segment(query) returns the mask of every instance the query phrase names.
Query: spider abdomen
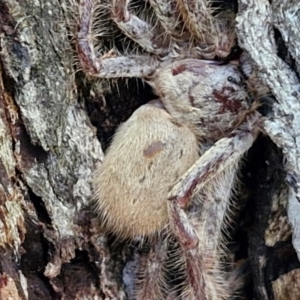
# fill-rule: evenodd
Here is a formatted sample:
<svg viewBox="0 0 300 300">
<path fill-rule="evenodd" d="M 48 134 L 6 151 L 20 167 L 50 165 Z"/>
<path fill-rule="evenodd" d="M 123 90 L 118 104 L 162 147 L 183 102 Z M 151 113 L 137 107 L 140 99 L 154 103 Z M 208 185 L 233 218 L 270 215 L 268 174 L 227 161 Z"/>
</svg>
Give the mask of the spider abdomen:
<svg viewBox="0 0 300 300">
<path fill-rule="evenodd" d="M 196 138 L 189 128 L 178 123 L 163 109 L 154 104 L 146 104 L 135 111 L 131 117 L 123 124 L 119 128 L 107 153 L 103 163 L 94 177 L 94 184 L 96 204 L 100 215 L 106 229 L 124 238 L 150 237 L 157 233 L 167 225 L 169 221 L 167 206 L 167 198 L 168 194 L 175 184 L 186 170 L 193 165 L 198 158 L 198 143 Z"/>
</svg>

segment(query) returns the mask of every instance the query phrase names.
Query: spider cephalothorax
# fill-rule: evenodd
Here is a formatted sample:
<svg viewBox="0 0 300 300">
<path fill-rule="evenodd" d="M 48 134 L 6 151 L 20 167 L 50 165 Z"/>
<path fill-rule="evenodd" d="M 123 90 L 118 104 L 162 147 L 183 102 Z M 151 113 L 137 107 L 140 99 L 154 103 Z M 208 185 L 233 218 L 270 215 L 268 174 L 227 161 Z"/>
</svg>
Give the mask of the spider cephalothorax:
<svg viewBox="0 0 300 300">
<path fill-rule="evenodd" d="M 153 87 L 163 103 L 167 111 L 178 120 L 193 129 L 196 135 L 204 139 L 217 139 L 224 135 L 227 130 L 232 130 L 237 120 L 243 116 L 245 110 L 249 109 L 249 104 L 247 95 L 242 77 L 237 68 L 234 64 L 221 65 L 216 62 L 208 62 L 203 60 L 189 59 L 185 59 L 170 64 L 156 73 L 153 82 Z"/>
<path fill-rule="evenodd" d="M 149 24 L 128 10 L 129 0 L 114 0 L 97 4 L 90 0 L 81 0 L 76 46 L 82 68 L 88 75 L 107 79 L 122 77 L 140 77 L 152 86 L 159 99 L 141 107 L 123 124 L 119 127 L 102 165 L 94 174 L 95 199 L 102 226 L 122 238 L 134 239 L 147 237 L 157 242 L 154 257 L 144 270 L 134 296 L 137 299 L 227 299 L 236 292 L 238 284 L 236 278 L 225 271 L 221 258 L 225 253 L 223 229 L 228 211 L 240 159 L 253 143 L 257 133 L 258 113 L 251 111 L 242 77 L 237 67 L 237 62 L 225 63 L 203 59 L 227 58 L 235 41 L 232 13 L 214 11 L 211 1 L 201 0 L 173 0 L 169 1 L 153 0 L 148 1 L 155 15 Z M 92 42 L 93 12 L 110 8 L 110 18 L 124 34 L 144 49 L 143 54 L 120 55 L 115 49 L 98 56 Z M 167 275 L 172 267 L 163 260 L 168 248 L 167 243 L 169 239 L 176 240 L 179 246 L 170 254 L 175 259 L 176 269 L 181 277 L 179 281 L 170 282 Z"/>
</svg>

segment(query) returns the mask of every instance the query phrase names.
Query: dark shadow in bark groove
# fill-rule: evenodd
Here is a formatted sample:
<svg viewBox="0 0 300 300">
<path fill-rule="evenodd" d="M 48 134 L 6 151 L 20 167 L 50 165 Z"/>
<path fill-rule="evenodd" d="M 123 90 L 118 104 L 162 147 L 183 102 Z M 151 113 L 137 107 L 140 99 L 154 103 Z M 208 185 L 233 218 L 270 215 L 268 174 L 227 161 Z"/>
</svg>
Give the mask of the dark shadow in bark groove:
<svg viewBox="0 0 300 300">
<path fill-rule="evenodd" d="M 113 83 L 111 83 L 109 87 L 107 82 L 93 82 L 91 83 L 83 89 L 79 88 L 80 91 L 84 91 L 79 97 L 80 102 L 85 100 L 86 108 L 92 124 L 97 128 L 97 135 L 104 151 L 110 144 L 112 137 L 120 123 L 125 122 L 138 107 L 152 100 L 157 98 L 149 85 L 138 79 L 124 79 L 122 80 L 118 80 Z M 105 89 L 97 93 L 97 87 L 102 86 Z M 82 88 L 82 80 L 81 82 L 77 80 L 77 84 Z M 104 90 L 108 88 L 108 92 Z"/>
<path fill-rule="evenodd" d="M 49 250 L 49 242 L 44 239 L 43 235 L 43 231 L 42 227 L 38 224 L 34 224 L 29 218 L 26 222 L 27 226 L 26 225 L 27 231 L 26 236 L 22 246 L 24 253 L 21 258 L 20 268 L 27 279 L 29 298 L 31 300 L 41 300 L 39 299 L 48 300 L 52 300 L 59 299 L 58 296 L 53 289 L 50 283 L 48 278 L 44 276 L 45 267 L 48 261 L 47 258 L 47 254 Z"/>
<path fill-rule="evenodd" d="M 286 189 L 285 178 L 285 174 L 282 163 L 283 159 L 281 153 L 268 137 L 260 136 L 249 151 L 247 156 L 248 161 L 243 170 L 244 177 L 247 178 L 245 185 L 249 195 L 245 211 L 244 228 L 247 233 L 249 260 L 252 272 L 254 295 L 259 299 L 264 299 L 267 294 L 269 299 L 273 299 L 272 281 L 276 280 L 279 276 L 299 267 L 299 262 L 295 251 L 292 246 L 290 233 L 288 229 L 285 237 L 279 228 L 274 228 L 276 218 L 271 218 L 277 214 L 282 218 L 286 217 L 287 200 L 281 192 Z M 274 210 L 275 205 L 280 207 L 278 211 Z M 286 201 L 280 202 L 283 198 Z M 285 239 L 280 242 L 280 238 Z"/>
<path fill-rule="evenodd" d="M 53 279 L 53 283 L 56 287 L 57 290 L 61 290 L 63 295 L 68 295 L 69 299 L 78 299 L 78 295 L 84 297 L 87 288 L 89 289 L 91 285 L 98 289 L 100 289 L 97 272 L 94 262 L 90 262 L 89 253 L 85 251 L 76 250 L 75 254 L 75 258 L 68 263 L 63 264 L 61 270 L 60 275 Z"/>
</svg>

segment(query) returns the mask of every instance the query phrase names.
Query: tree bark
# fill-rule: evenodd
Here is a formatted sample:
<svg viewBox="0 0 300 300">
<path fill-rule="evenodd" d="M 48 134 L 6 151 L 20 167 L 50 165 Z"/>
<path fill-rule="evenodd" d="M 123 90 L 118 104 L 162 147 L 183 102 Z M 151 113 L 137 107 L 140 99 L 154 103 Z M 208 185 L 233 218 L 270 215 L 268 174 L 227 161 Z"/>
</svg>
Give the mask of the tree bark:
<svg viewBox="0 0 300 300">
<path fill-rule="evenodd" d="M 144 85 L 138 80 L 120 81 L 109 86 L 104 82 L 97 82 L 85 79 L 83 74 L 75 74 L 74 61 L 67 10 L 66 0 L 32 1 L 0 0 L 0 299 L 127 299 L 130 292 L 134 266 L 134 246 L 102 233 L 89 201 L 92 195 L 91 180 L 92 171 L 103 161 L 103 154 L 117 126 L 128 118 L 137 107 L 154 97 L 149 87 Z M 275 1 L 270 5 L 267 0 L 240 1 L 237 22 L 237 32 L 240 46 L 246 50 L 258 68 L 263 84 L 267 85 L 277 100 L 270 116 L 264 126 L 267 134 L 259 137 L 248 153 L 241 171 L 242 191 L 245 196 L 239 199 L 240 210 L 236 214 L 237 228 L 233 234 L 233 241 L 237 248 L 231 249 L 239 259 L 249 259 L 249 281 L 243 295 L 243 299 L 299 299 L 300 281 L 300 207 L 297 195 L 299 163 L 297 131 L 300 109 L 299 89 L 300 51 L 300 7 L 296 0 Z"/>
</svg>

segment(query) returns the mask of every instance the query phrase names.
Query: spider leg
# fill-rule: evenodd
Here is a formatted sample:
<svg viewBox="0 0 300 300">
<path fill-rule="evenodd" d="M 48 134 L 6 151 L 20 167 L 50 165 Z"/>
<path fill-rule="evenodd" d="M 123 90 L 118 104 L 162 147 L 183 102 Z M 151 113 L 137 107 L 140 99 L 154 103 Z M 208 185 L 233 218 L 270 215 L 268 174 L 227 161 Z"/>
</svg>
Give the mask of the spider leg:
<svg viewBox="0 0 300 300">
<path fill-rule="evenodd" d="M 177 0 L 179 9 L 190 31 L 197 39 L 201 41 L 205 41 L 206 35 L 210 35 L 211 26 L 213 22 L 212 17 L 213 10 L 210 5 L 210 1 L 204 0 L 198 0 L 194 1 L 190 0 Z"/>
<path fill-rule="evenodd" d="M 91 30 L 93 19 L 93 14 L 95 7 L 93 0 L 82 0 L 79 5 L 80 13 L 76 42 L 76 46 L 80 62 L 83 69 L 86 74 L 94 77 L 105 78 L 134 77 L 146 77 L 153 73 L 158 68 L 159 64 L 158 60 L 153 57 L 144 55 L 118 56 L 112 51 L 98 58 L 95 52 Z"/>
<path fill-rule="evenodd" d="M 178 240 L 183 252 L 182 255 L 184 257 L 185 267 L 188 282 L 190 287 L 189 292 L 195 297 L 190 299 L 206 299 L 205 294 L 204 281 L 202 269 L 202 265 L 203 259 L 202 254 L 199 250 L 198 246 L 199 240 L 197 233 L 195 229 L 190 222 L 187 215 L 176 201 L 168 202 L 171 228 L 174 234 Z"/>
<path fill-rule="evenodd" d="M 168 236 L 163 233 L 156 238 L 155 243 L 151 248 L 149 253 L 143 257 L 139 257 L 137 274 L 138 278 L 136 286 L 138 287 L 135 294 L 135 299 L 139 300 L 146 299 L 152 300 L 165 299 L 163 287 L 167 286 L 166 285 L 164 275 L 165 271 L 164 266 L 168 248 Z"/>
<path fill-rule="evenodd" d="M 158 28 L 147 23 L 131 13 L 128 8 L 130 0 L 112 0 L 112 9 L 113 19 L 117 25 L 129 38 L 133 40 L 137 43 L 148 52 L 158 55 L 164 55 L 168 53 L 169 46 L 166 42 L 163 35 L 157 30 Z"/>
<path fill-rule="evenodd" d="M 221 268 L 220 263 L 220 254 L 222 254 L 222 239 L 221 228 L 224 224 L 225 218 L 228 211 L 230 196 L 239 160 L 242 156 L 251 146 L 254 141 L 257 134 L 257 124 L 260 119 L 259 113 L 254 112 L 247 121 L 234 131 L 230 137 L 224 138 L 216 143 L 199 158 L 195 165 L 190 168 L 171 192 L 168 204 L 171 228 L 181 246 L 182 250 L 187 278 L 186 283 L 186 288 L 183 292 L 184 299 L 221 299 L 228 299 L 228 295 L 235 290 L 230 290 L 230 283 Z M 195 195 L 191 203 L 198 202 L 197 198 L 200 198 L 200 211 L 195 212 L 190 208 L 186 211 L 182 208 L 187 208 L 191 195 Z M 193 190 L 197 187 L 197 193 Z"/>
<path fill-rule="evenodd" d="M 171 191 L 168 197 L 170 200 L 175 201 L 182 207 L 186 206 L 196 187 L 198 190 L 204 187 L 207 182 L 238 160 L 252 145 L 257 135 L 258 129 L 258 123 L 261 122 L 261 115 L 255 111 L 247 118 L 249 119 L 238 128 L 232 132 L 230 136 L 223 138 L 218 141 L 198 159 L 196 163 L 185 173 Z"/>
<path fill-rule="evenodd" d="M 235 188 L 239 160 L 230 165 L 222 172 L 214 177 L 196 196 L 193 200 L 196 203 L 197 211 L 189 210 L 188 217 L 192 226 L 194 227 L 197 233 L 199 241 L 198 246 L 198 252 L 202 254 L 202 261 L 201 265 L 202 275 L 204 279 L 204 287 L 207 298 L 213 300 L 227 300 L 239 290 L 243 278 L 237 277 L 235 271 L 230 269 L 230 264 L 227 264 L 226 270 L 222 261 L 222 257 L 227 257 L 226 238 L 227 229 L 231 226 L 231 218 L 232 192 Z M 190 298 L 193 292 L 189 286 L 189 282 L 187 280 L 187 288 L 184 292 L 185 298 Z"/>
<path fill-rule="evenodd" d="M 182 299 L 189 299 L 194 300 L 199 299 L 204 300 L 208 299 L 213 300 L 226 300 L 237 291 L 240 282 L 234 277 L 224 271 L 220 258 L 224 252 L 224 236 L 221 229 L 225 226 L 228 215 L 231 192 L 233 186 L 237 168 L 237 164 L 230 169 L 211 180 L 210 187 L 201 192 L 201 196 L 199 200 L 197 195 L 193 201 L 200 202 L 195 206 L 201 206 L 200 210 L 185 212 L 178 203 L 170 203 L 169 209 L 173 231 L 181 246 L 181 252 L 180 254 L 183 259 L 183 268 L 186 278 L 182 295 Z"/>
<path fill-rule="evenodd" d="M 216 14 L 213 18 L 213 33 L 214 33 L 212 42 L 215 48 L 215 55 L 220 58 L 227 58 L 232 52 L 232 51 L 236 45 L 237 38 L 235 32 L 235 15 L 233 11 L 227 10 Z"/>
<path fill-rule="evenodd" d="M 149 0 L 150 3 L 155 12 L 156 17 L 158 18 L 166 33 L 170 36 L 175 40 L 184 41 L 188 41 L 190 37 L 190 33 L 186 32 L 181 28 L 183 24 L 181 24 L 180 16 L 177 9 L 177 4 L 176 0 L 171 0 L 167 1 L 161 0 Z"/>
<path fill-rule="evenodd" d="M 216 9 L 211 6 L 211 0 L 177 0 L 179 5 L 180 10 L 184 20 L 186 20 L 186 24 L 190 31 L 197 41 L 197 47 L 193 50 L 196 52 L 202 57 L 206 59 L 214 59 L 215 56 L 226 57 L 230 54 L 232 48 L 235 44 L 236 37 L 234 29 L 234 14 L 226 12 L 218 15 Z"/>
</svg>

